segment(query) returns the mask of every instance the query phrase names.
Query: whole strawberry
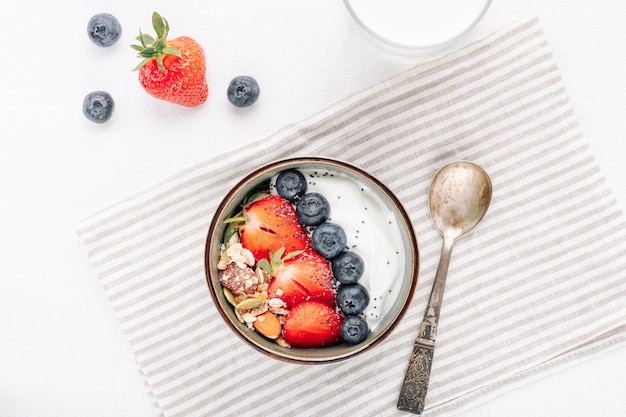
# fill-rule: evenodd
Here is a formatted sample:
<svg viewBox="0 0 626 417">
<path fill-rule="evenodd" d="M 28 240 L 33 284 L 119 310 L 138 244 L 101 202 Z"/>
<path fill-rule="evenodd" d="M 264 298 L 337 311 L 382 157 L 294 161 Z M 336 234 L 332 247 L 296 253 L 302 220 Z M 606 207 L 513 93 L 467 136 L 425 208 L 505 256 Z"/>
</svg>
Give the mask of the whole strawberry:
<svg viewBox="0 0 626 417">
<path fill-rule="evenodd" d="M 152 22 L 157 38 L 142 33 L 136 38 L 142 45 L 130 45 L 138 52 L 138 56 L 143 58 L 141 62 L 135 69 L 139 71 L 139 80 L 143 88 L 153 97 L 188 107 L 194 107 L 205 102 L 208 95 L 208 86 L 206 80 L 206 65 L 204 52 L 201 46 L 193 39 L 183 36 L 168 40 L 169 23 L 155 11 L 152 16 Z"/>
</svg>

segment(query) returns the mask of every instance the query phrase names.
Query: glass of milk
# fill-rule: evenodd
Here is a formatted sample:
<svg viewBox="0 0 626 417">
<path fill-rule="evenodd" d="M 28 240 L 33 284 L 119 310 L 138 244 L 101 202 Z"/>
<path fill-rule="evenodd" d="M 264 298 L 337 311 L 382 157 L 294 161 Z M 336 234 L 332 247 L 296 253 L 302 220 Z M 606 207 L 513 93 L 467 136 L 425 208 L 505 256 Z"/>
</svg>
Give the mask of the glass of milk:
<svg viewBox="0 0 626 417">
<path fill-rule="evenodd" d="M 368 32 L 373 36 L 386 44 L 404 49 L 420 49 L 442 45 L 453 41 L 471 29 L 485 14 L 492 0 L 343 0 L 346 6 L 356 21 Z"/>
</svg>

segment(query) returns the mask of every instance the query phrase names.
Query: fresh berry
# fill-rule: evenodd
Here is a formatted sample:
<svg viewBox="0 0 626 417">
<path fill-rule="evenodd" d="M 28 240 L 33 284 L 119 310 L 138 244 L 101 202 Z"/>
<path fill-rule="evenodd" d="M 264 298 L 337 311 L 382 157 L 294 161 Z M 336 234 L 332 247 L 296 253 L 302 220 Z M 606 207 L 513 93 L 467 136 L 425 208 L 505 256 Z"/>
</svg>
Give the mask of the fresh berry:
<svg viewBox="0 0 626 417">
<path fill-rule="evenodd" d="M 93 16 L 88 23 L 87 30 L 90 40 L 99 47 L 109 47 L 117 42 L 121 35 L 121 25 L 116 17 L 108 13 L 101 13 Z"/>
<path fill-rule="evenodd" d="M 241 108 L 250 106 L 256 102 L 260 93 L 260 89 L 258 83 L 253 77 L 247 76 L 236 76 L 229 84 L 227 90 L 227 96 L 229 101 L 234 105 Z"/>
<path fill-rule="evenodd" d="M 114 108 L 114 101 L 110 94 L 104 91 L 95 91 L 88 94 L 83 101 L 83 112 L 86 118 L 95 123 L 103 123 L 107 121 L 111 118 Z"/>
<path fill-rule="evenodd" d="M 299 220 L 306 226 L 317 226 L 327 221 L 330 214 L 330 205 L 327 199 L 322 195 L 318 193 L 312 192 L 303 195 L 296 203 L 296 213 Z"/>
<path fill-rule="evenodd" d="M 277 193 L 282 197 L 291 202 L 295 201 L 305 194 L 307 187 L 307 183 L 305 177 L 300 171 L 293 169 L 290 169 L 282 171 L 277 177 L 275 185 Z"/>
<path fill-rule="evenodd" d="M 340 329 L 340 333 L 343 339 L 347 342 L 351 344 L 357 344 L 365 340 L 368 334 L 369 330 L 367 322 L 360 316 L 351 315 L 345 318 L 342 323 Z"/>
<path fill-rule="evenodd" d="M 336 301 L 333 286 L 332 272 L 326 260 L 313 251 L 295 252 L 282 257 L 283 253 L 282 247 L 278 252 L 272 254 L 269 269 L 271 278 L 268 289 L 268 297 L 273 298 L 280 298 L 287 304 L 287 308 L 291 308 L 307 300 L 316 300 L 334 306 Z M 263 260 L 258 265 L 264 265 Z"/>
<path fill-rule="evenodd" d="M 351 251 L 344 251 L 330 261 L 334 277 L 338 281 L 343 284 L 350 284 L 355 283 L 360 279 L 364 272 L 364 262 L 361 256 Z"/>
<path fill-rule="evenodd" d="M 297 219 L 293 205 L 281 197 L 271 195 L 256 200 L 244 207 L 242 215 L 225 221 L 238 224 L 242 246 L 251 251 L 257 261 L 264 259 L 269 259 L 269 252 L 276 253 L 279 249 L 283 248 L 284 253 L 288 253 L 308 249 L 310 245 L 310 239 L 306 231 Z"/>
<path fill-rule="evenodd" d="M 319 348 L 336 344 L 342 341 L 341 330 L 342 317 L 336 312 L 334 308 L 326 304 L 316 301 L 308 301 L 297 305 L 291 310 L 285 319 L 283 329 L 284 338 L 287 343 L 296 348 Z"/>
<path fill-rule="evenodd" d="M 369 303 L 369 293 L 365 287 L 357 283 L 353 284 L 346 284 L 340 285 L 338 289 L 337 288 L 336 301 L 337 305 L 345 315 L 357 315 L 364 311 Z"/>
<path fill-rule="evenodd" d="M 345 249 L 347 242 L 347 238 L 345 232 L 341 226 L 334 223 L 326 222 L 316 227 L 311 236 L 312 245 L 315 250 L 326 259 L 330 259 L 340 254 Z"/>
<path fill-rule="evenodd" d="M 208 94 L 208 86 L 206 80 L 206 68 L 205 55 L 203 49 L 194 39 L 184 36 L 168 40 L 169 26 L 168 22 L 154 11 L 152 18 L 153 27 L 157 35 L 156 39 L 146 34 L 141 34 L 136 38 L 142 45 L 132 45 L 132 48 L 139 52 L 138 56 L 143 58 L 140 64 L 134 69 L 139 71 L 139 81 L 147 93 L 156 98 L 189 107 L 198 106 L 206 101 Z"/>
</svg>

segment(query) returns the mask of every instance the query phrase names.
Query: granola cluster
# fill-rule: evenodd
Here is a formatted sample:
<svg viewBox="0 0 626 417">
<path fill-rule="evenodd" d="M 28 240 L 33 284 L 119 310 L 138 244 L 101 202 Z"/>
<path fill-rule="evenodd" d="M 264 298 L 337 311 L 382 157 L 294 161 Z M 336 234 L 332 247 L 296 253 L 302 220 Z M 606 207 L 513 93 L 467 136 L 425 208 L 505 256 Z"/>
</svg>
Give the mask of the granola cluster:
<svg viewBox="0 0 626 417">
<path fill-rule="evenodd" d="M 282 330 L 284 319 L 288 313 L 285 302 L 279 298 L 269 298 L 268 291 L 270 277 L 268 272 L 257 266 L 253 254 L 241 245 L 239 235 L 235 232 L 227 243 L 221 247 L 220 258 L 217 266 L 220 280 L 226 298 L 234 307 L 235 314 L 240 322 L 246 324 L 250 330 L 255 330 L 284 347 L 290 347 L 283 337 Z"/>
</svg>

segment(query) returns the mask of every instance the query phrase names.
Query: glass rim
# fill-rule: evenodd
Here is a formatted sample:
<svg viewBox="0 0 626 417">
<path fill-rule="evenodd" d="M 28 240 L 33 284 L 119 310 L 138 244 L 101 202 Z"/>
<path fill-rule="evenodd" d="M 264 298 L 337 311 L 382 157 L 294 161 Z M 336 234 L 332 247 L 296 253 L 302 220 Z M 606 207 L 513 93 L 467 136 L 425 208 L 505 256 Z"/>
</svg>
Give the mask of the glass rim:
<svg viewBox="0 0 626 417">
<path fill-rule="evenodd" d="M 482 19 L 488 10 L 493 0 L 485 0 L 485 3 L 481 10 L 470 23 L 462 28 L 452 36 L 449 37 L 437 42 L 431 43 L 416 44 L 404 43 L 391 39 L 382 35 L 373 29 L 366 23 L 363 20 L 354 9 L 351 4 L 353 0 L 343 0 L 344 4 L 352 17 L 362 29 L 375 39 L 388 46 L 407 51 L 421 51 L 440 46 L 446 45 L 458 39 L 467 33 L 477 25 Z"/>
</svg>

